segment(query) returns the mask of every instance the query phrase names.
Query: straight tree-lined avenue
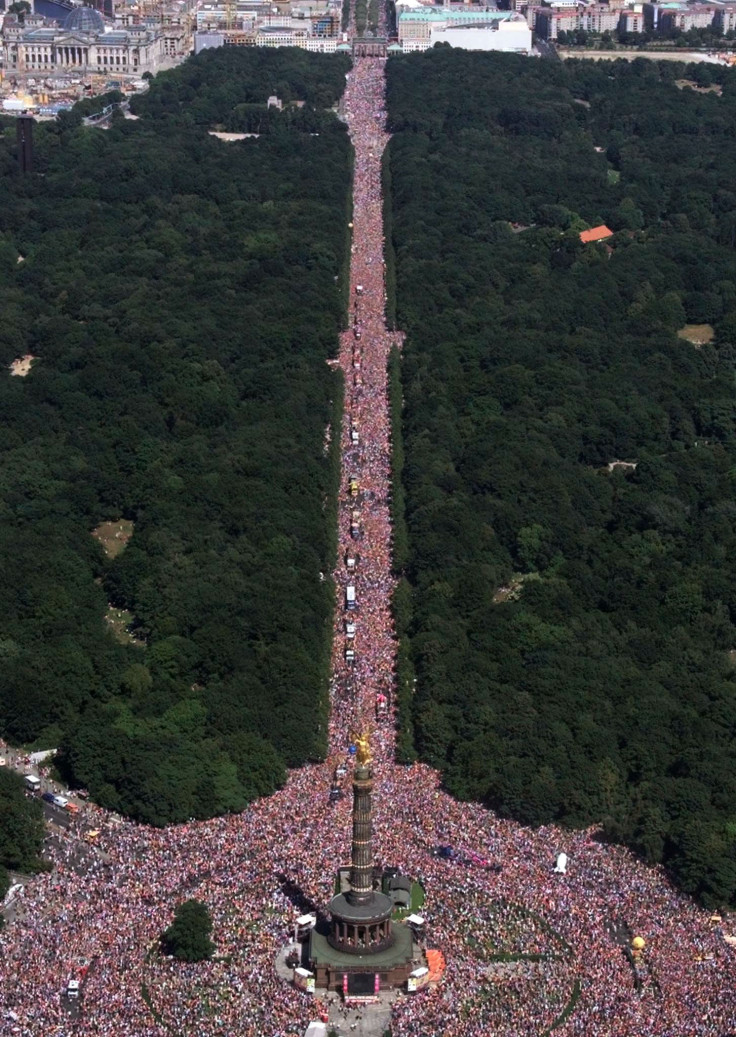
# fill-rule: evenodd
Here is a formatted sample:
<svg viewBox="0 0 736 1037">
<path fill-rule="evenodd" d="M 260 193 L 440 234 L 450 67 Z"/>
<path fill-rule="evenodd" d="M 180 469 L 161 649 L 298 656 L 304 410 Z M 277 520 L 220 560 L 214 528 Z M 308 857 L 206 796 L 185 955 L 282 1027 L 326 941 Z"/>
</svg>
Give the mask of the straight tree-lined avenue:
<svg viewBox="0 0 736 1037">
<path fill-rule="evenodd" d="M 343 423 L 342 499 L 340 504 L 338 565 L 335 574 L 338 598 L 333 657 L 335 675 L 330 744 L 335 753 L 345 752 L 345 716 L 358 728 L 373 722 L 379 695 L 390 701 L 395 649 L 391 615 L 391 596 L 395 585 L 391 574 L 390 465 L 390 423 L 387 396 L 387 366 L 390 349 L 401 342 L 401 335 L 387 331 L 385 320 L 385 280 L 381 183 L 381 156 L 389 137 L 384 130 L 383 62 L 358 58 L 349 78 L 343 101 L 355 150 L 355 172 L 350 297 L 350 327 L 341 337 L 340 361 L 345 377 L 345 417 Z M 393 728 L 386 724 L 374 740 L 374 753 L 378 766 L 393 759 Z M 347 585 L 356 587 L 355 637 L 348 642 L 345 637 L 345 598 Z M 354 664 L 345 661 L 345 648 L 355 650 Z"/>
<path fill-rule="evenodd" d="M 128 824 L 99 826 L 106 860 L 79 841 L 76 824 L 57 850 L 54 873 L 37 877 L 27 888 L 22 913 L 1 935 L 0 1030 L 3 1034 L 94 1037 L 302 1037 L 307 1024 L 327 1007 L 277 979 L 273 960 L 305 907 L 324 909 L 333 892 L 335 866 L 348 861 L 349 795 L 331 804 L 329 792 L 337 764 L 349 766 L 342 788 L 349 790 L 351 733 L 370 727 L 376 775 L 375 843 L 378 863 L 399 867 L 425 884 L 428 945 L 442 950 L 448 963 L 445 979 L 437 988 L 397 1001 L 392 1022 L 392 1037 L 531 1037 L 549 1032 L 600 1037 L 722 1037 L 734 1024 L 735 955 L 708 914 L 674 891 L 660 871 L 644 868 L 627 851 L 597 842 L 594 831 L 567 832 L 551 827 L 532 832 L 472 804 L 457 803 L 441 789 L 440 774 L 423 765 L 395 766 L 393 724 L 375 719 L 378 695 L 392 699 L 395 646 L 391 616 L 390 438 L 386 367 L 389 350 L 401 337 L 386 330 L 380 159 L 386 143 L 383 60 L 358 58 L 350 75 L 343 103 L 356 153 L 349 328 L 341 337 L 339 361 L 345 376 L 333 666 L 328 760 L 290 773 L 286 788 L 235 816 L 159 830 Z M 213 919 L 214 960 L 184 965 L 158 953 L 158 939 L 171 923 L 177 903 L 193 898 L 207 905 Z M 82 999 L 73 1019 L 64 996 L 67 980 L 82 977 Z M 635 969 L 623 952 L 634 934 L 647 941 L 644 956 Z M 563 849 L 569 859 L 567 875 L 554 874 L 555 857 Z M 456 860 L 442 860 L 432 854 L 441 843 L 453 845 Z M 355 588 L 355 608 L 347 609 L 347 585 Z M 346 636 L 347 621 L 355 624 L 354 638 Z"/>
</svg>

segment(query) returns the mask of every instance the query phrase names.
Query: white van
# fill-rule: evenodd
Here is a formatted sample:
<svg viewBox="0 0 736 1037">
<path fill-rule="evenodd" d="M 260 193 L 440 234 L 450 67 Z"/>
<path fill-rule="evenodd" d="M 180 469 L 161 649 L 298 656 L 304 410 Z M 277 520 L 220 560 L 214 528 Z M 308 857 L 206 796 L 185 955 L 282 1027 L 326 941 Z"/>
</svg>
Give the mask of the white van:
<svg viewBox="0 0 736 1037">
<path fill-rule="evenodd" d="M 354 585 L 350 584 L 346 587 L 345 600 L 347 609 L 352 610 L 356 608 L 356 590 Z"/>
<path fill-rule="evenodd" d="M 29 774 L 24 777 L 24 781 L 26 788 L 32 792 L 36 792 L 40 790 L 41 786 L 41 781 L 39 777 L 35 775 Z"/>
<path fill-rule="evenodd" d="M 73 979 L 68 982 L 66 991 L 68 999 L 74 1000 L 78 999 L 80 994 L 80 980 Z"/>
</svg>

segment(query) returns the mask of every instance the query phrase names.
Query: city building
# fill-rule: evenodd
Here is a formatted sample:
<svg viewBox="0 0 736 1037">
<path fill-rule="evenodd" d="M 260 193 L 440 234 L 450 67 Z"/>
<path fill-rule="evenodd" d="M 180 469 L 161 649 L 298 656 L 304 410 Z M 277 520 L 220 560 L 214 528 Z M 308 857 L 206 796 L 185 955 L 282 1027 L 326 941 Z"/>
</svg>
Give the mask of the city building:
<svg viewBox="0 0 736 1037">
<path fill-rule="evenodd" d="M 533 23 L 534 29 L 538 36 L 546 40 L 556 40 L 560 32 L 574 32 L 578 27 L 578 19 L 577 10 L 571 10 L 562 12 L 546 7 L 535 7 L 534 12 L 534 18 Z"/>
<path fill-rule="evenodd" d="M 194 39 L 194 53 L 199 54 L 202 50 L 217 48 L 225 45 L 225 32 L 220 32 L 205 31 L 201 32 L 195 32 Z M 251 43 L 239 45 L 256 45 L 254 40 Z"/>
<path fill-rule="evenodd" d="M 299 0 L 293 3 L 274 3 L 270 0 L 238 0 L 230 5 L 221 0 L 208 0 L 197 7 L 196 18 L 196 32 L 219 32 L 225 29 L 249 29 L 263 24 L 281 26 L 295 20 L 315 26 L 314 35 L 322 35 L 328 38 L 338 33 L 341 17 L 341 5 L 334 0 Z"/>
<path fill-rule="evenodd" d="M 255 36 L 255 45 L 269 47 L 294 46 L 313 52 L 330 53 L 335 51 L 339 40 L 337 34 L 337 25 L 334 26 L 334 35 L 328 36 L 315 30 L 314 24 L 310 21 L 306 22 L 301 19 L 287 19 L 282 20 L 281 24 L 265 24 L 261 22 L 257 25 Z M 228 41 L 226 33 L 226 46 Z"/>
<path fill-rule="evenodd" d="M 620 14 L 618 9 L 612 9 L 609 5 L 595 4 L 590 4 L 581 11 L 580 18 L 580 28 L 587 32 L 598 34 L 606 32 L 615 32 L 619 26 Z"/>
<path fill-rule="evenodd" d="M 521 14 L 505 19 L 495 19 L 487 24 L 469 24 L 432 25 L 430 32 L 430 46 L 439 43 L 448 43 L 453 47 L 469 50 L 499 51 L 526 54 L 532 53 L 532 32 L 525 18 Z"/>
<path fill-rule="evenodd" d="M 518 20 L 523 24 L 524 18 L 513 11 L 499 11 L 492 7 L 482 8 L 472 7 L 447 8 L 401 5 L 397 10 L 398 41 L 405 53 L 426 50 L 442 39 L 442 33 L 449 29 L 458 28 L 473 28 L 493 31 L 494 24 L 501 21 Z M 503 36 L 496 31 L 491 38 L 504 43 L 514 40 L 518 43 L 522 34 L 520 29 Z M 485 46 L 481 49 L 504 49 L 501 47 L 493 48 Z M 460 46 L 460 42 L 452 45 Z"/>
<path fill-rule="evenodd" d="M 171 23 L 163 24 L 161 29 L 163 58 L 182 60 L 192 52 L 192 34 L 188 25 Z M 174 62 L 170 60 L 169 65 Z"/>
<path fill-rule="evenodd" d="M 606 4 L 581 0 L 552 0 L 542 4 L 529 3 L 526 9 L 526 17 L 529 24 L 542 39 L 557 40 L 561 32 L 572 33 L 580 31 L 598 35 L 618 31 L 628 33 L 654 32 L 669 33 L 675 30 L 686 31 L 690 29 L 714 27 L 717 31 L 726 32 L 736 28 L 736 3 L 687 3 L 682 0 L 666 0 L 662 3 L 636 2 L 629 0 L 611 0 Z M 519 10 L 524 0 L 519 0 Z"/>
<path fill-rule="evenodd" d="M 220 2 L 206 2 L 197 7 L 195 19 L 197 33 L 211 32 L 218 32 L 228 28 L 245 28 L 249 26 L 254 26 L 258 16 L 267 14 L 273 10 L 273 5 L 266 0 L 241 0 L 229 7 Z"/>
<path fill-rule="evenodd" d="M 108 75 L 131 75 L 138 76 L 147 71 L 154 72 L 161 66 L 164 58 L 164 36 L 161 29 L 153 30 L 141 25 L 135 25 L 125 29 L 115 29 L 107 26 L 101 14 L 92 8 L 79 7 L 73 9 L 65 19 L 62 27 L 29 25 L 23 27 L 14 16 L 6 15 L 3 24 L 3 58 L 6 71 L 51 73 L 70 70 Z"/>
<path fill-rule="evenodd" d="M 722 33 L 726 33 L 730 31 L 736 31 L 736 4 L 721 4 L 716 9 L 714 21 L 714 26 Z"/>
<path fill-rule="evenodd" d="M 686 3 L 681 0 L 666 0 L 662 3 L 644 2 L 644 11 L 645 25 L 648 30 L 668 33 L 674 30 L 687 31 L 694 28 L 707 28 L 712 26 L 718 29 L 723 22 L 728 22 L 728 18 L 721 18 L 721 11 L 735 6 L 731 4 L 710 3 Z"/>
<path fill-rule="evenodd" d="M 539 12 L 545 9 L 542 5 L 529 2 L 523 10 L 520 4 L 517 8 L 517 12 L 524 14 L 525 17 L 530 28 L 536 30 L 538 16 Z"/>
<path fill-rule="evenodd" d="M 560 32 L 571 33 L 582 30 L 589 33 L 600 34 L 604 32 L 614 32 L 619 28 L 620 11 L 607 5 L 595 4 L 584 4 L 577 2 L 573 7 L 569 4 L 562 5 L 557 3 L 548 7 L 537 7 L 535 11 L 535 30 L 540 37 L 549 40 L 556 40 Z"/>
<path fill-rule="evenodd" d="M 716 6 L 702 4 L 691 4 L 677 9 L 663 9 L 659 15 L 659 27 L 661 31 L 666 33 L 675 30 L 679 30 L 685 32 L 695 28 L 708 28 L 713 24 L 716 13 Z"/>
<path fill-rule="evenodd" d="M 194 52 L 199 54 L 202 50 L 224 46 L 260 46 L 269 47 L 292 46 L 316 53 L 333 53 L 342 49 L 352 50 L 349 45 L 341 45 L 339 38 L 311 35 L 303 29 L 296 31 L 287 26 L 261 26 L 257 24 L 251 29 L 223 29 L 218 32 L 208 32 L 196 33 L 194 39 Z"/>
<path fill-rule="evenodd" d="M 621 10 L 619 22 L 619 31 L 625 33 L 642 33 L 645 29 L 645 23 L 642 5 L 639 4 L 632 8 Z"/>
<path fill-rule="evenodd" d="M 260 46 L 271 47 L 294 46 L 310 51 L 328 53 L 336 49 L 340 34 L 341 11 L 335 0 L 300 0 L 292 4 L 273 4 L 255 0 L 240 0 L 229 6 L 219 0 L 208 0 L 196 12 L 195 53 L 212 46 Z"/>
<path fill-rule="evenodd" d="M 650 2 L 644 2 L 643 7 L 645 26 L 648 31 L 656 31 L 659 27 L 659 18 L 661 11 L 667 7 L 678 9 L 682 9 L 685 5 L 679 0 L 672 0 L 667 5 Z"/>
</svg>

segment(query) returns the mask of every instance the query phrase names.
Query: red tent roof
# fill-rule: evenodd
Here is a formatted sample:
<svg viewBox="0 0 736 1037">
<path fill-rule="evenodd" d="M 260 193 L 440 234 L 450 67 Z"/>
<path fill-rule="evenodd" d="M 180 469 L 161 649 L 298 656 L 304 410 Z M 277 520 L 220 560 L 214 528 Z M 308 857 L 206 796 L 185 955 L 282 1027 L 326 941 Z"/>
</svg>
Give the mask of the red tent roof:
<svg viewBox="0 0 736 1037">
<path fill-rule="evenodd" d="M 606 239 L 612 236 L 614 232 L 605 225 L 601 225 L 594 228 L 581 232 L 579 236 L 582 243 L 587 243 L 594 242 Z"/>
</svg>

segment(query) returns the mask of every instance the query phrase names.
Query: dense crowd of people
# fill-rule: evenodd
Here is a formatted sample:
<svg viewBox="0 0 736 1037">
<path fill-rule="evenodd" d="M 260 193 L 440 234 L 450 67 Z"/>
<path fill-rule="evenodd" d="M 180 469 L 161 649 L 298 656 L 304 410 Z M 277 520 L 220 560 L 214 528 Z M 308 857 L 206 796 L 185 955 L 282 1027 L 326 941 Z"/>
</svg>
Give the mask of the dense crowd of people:
<svg viewBox="0 0 736 1037">
<path fill-rule="evenodd" d="M 32 1037 L 156 1037 L 190 1034 L 204 1037 L 302 1037 L 308 1022 L 323 1010 L 325 999 L 304 994 L 277 977 L 273 961 L 306 906 L 324 911 L 334 890 L 335 868 L 350 859 L 350 745 L 356 732 L 370 729 L 375 783 L 374 846 L 377 862 L 398 867 L 424 884 L 428 945 L 441 949 L 448 963 L 443 981 L 435 988 L 398 998 L 391 1027 L 394 1037 L 460 1037 L 541 1034 L 568 1008 L 573 1009 L 556 1032 L 565 1036 L 724 1037 L 736 1029 L 736 953 L 723 938 L 722 923 L 674 891 L 660 871 L 645 868 L 626 851 L 599 843 L 595 831 L 527 830 L 474 805 L 457 803 L 442 790 L 439 775 L 426 766 L 398 767 L 393 763 L 393 725 L 374 716 L 378 694 L 391 699 L 395 649 L 391 613 L 390 444 L 385 361 L 399 337 L 386 329 L 380 158 L 386 144 L 383 60 L 359 58 L 350 74 L 343 103 L 355 148 L 355 168 L 350 327 L 341 337 L 340 361 L 346 380 L 341 507 L 329 759 L 291 773 L 286 788 L 235 816 L 159 830 L 100 821 L 99 848 L 88 847 L 80 858 L 80 819 L 51 849 L 55 868 L 27 885 L 17 919 L 0 935 L 0 1033 Z M 178 902 L 193 896 L 205 902 L 212 913 L 216 958 L 187 966 L 160 955 L 158 941 Z M 635 934 L 647 942 L 636 973 L 624 948 Z M 339 765 L 347 765 L 343 798 L 333 802 L 329 794 Z M 64 998 L 67 982 L 82 977 L 82 997 L 77 1007 Z M 558 852 L 569 855 L 566 874 L 553 872 Z M 450 860 L 434 855 L 440 844 L 459 850 Z M 355 586 L 355 609 L 344 608 L 347 585 Z M 355 635 L 348 644 L 344 623 L 355 622 Z"/>
</svg>

